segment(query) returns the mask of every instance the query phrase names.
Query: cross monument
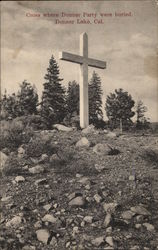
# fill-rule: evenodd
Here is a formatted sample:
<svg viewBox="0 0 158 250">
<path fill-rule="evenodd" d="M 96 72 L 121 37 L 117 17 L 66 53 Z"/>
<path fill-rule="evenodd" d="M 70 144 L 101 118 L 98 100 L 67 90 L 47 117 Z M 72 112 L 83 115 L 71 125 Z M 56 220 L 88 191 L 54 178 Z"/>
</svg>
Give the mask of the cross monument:
<svg viewBox="0 0 158 250">
<path fill-rule="evenodd" d="M 77 55 L 66 52 L 60 52 L 59 55 L 59 59 L 75 63 L 80 64 L 80 127 L 82 128 L 86 128 L 89 124 L 89 113 L 88 94 L 88 66 L 104 69 L 106 68 L 106 62 L 98 60 L 92 59 L 93 58 L 88 58 L 88 37 L 87 33 L 82 33 L 80 36 L 80 55 Z"/>
</svg>

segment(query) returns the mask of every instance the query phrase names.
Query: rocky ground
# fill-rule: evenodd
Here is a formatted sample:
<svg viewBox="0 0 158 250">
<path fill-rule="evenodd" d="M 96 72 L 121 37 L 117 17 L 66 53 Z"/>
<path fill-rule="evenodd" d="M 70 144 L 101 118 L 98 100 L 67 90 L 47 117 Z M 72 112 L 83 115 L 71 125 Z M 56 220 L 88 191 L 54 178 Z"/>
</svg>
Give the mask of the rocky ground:
<svg viewBox="0 0 158 250">
<path fill-rule="evenodd" d="M 0 196 L 1 194 L 0 249 L 16 250 L 20 249 L 27 250 L 37 250 L 56 249 L 60 250 L 69 249 L 119 249 L 132 250 L 143 249 L 145 250 L 158 249 L 158 151 L 158 137 L 151 135 L 146 136 L 125 134 L 120 136 L 104 131 L 72 131 L 66 132 L 62 131 L 52 130 L 53 131 L 37 132 L 52 139 L 52 143 L 58 147 L 57 153 L 48 154 L 44 153 L 38 157 L 30 157 L 26 162 L 26 156 L 25 147 L 21 146 L 18 150 L 17 154 L 17 158 L 24 162 L 22 168 L 17 172 L 10 175 L 2 175 Z"/>
</svg>

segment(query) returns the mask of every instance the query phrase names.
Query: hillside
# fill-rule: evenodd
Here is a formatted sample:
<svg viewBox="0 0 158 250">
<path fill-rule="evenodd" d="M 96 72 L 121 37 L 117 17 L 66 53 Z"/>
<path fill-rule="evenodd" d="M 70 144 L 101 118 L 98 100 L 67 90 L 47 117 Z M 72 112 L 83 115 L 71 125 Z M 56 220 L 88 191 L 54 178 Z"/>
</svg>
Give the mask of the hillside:
<svg viewBox="0 0 158 250">
<path fill-rule="evenodd" d="M 95 130 L 91 129 L 82 132 L 77 130 L 66 132 L 55 129 L 50 131 L 36 131 L 33 135 L 28 143 L 20 145 L 13 153 L 5 147 L 2 151 L 6 157 L 6 160 L 2 170 L 0 193 L 1 197 L 1 217 L 0 228 L 1 232 L 0 241 L 1 249 L 45 250 L 54 249 L 62 250 L 69 249 L 136 249 L 158 249 L 158 141 L 158 137 L 150 135 L 143 136 L 139 135 L 126 134 L 119 136 L 112 132 Z"/>
</svg>

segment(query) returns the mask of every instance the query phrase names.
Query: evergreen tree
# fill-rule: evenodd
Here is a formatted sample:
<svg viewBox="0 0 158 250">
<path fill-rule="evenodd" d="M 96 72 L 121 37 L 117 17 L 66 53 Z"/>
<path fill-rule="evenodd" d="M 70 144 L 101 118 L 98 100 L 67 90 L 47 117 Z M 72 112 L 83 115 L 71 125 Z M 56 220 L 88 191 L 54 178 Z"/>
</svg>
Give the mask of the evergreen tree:
<svg viewBox="0 0 158 250">
<path fill-rule="evenodd" d="M 41 111 L 41 115 L 43 119 L 43 121 L 47 128 L 51 128 L 53 123 L 58 123 L 62 122 L 64 117 L 65 117 L 65 91 L 61 84 L 62 79 L 59 78 L 59 68 L 53 56 L 52 56 L 49 62 L 49 67 L 47 68 L 47 72 L 44 78 L 45 78 L 46 82 L 44 84 L 44 89 L 42 95 Z"/>
<path fill-rule="evenodd" d="M 33 86 L 25 80 L 24 80 L 20 86 L 20 92 L 19 90 L 17 96 L 18 104 L 19 116 L 27 115 L 32 114 L 36 114 L 37 112 L 37 108 L 36 110 L 38 99 L 38 95 L 35 86 Z"/>
<path fill-rule="evenodd" d="M 98 121 L 103 119 L 102 104 L 102 95 L 101 82 L 100 78 L 96 72 L 93 72 L 93 74 L 89 84 L 89 119 L 91 124 L 92 122 L 95 126 Z"/>
<path fill-rule="evenodd" d="M 1 112 L 1 119 L 6 119 L 4 120 L 16 118 L 19 114 L 18 106 L 18 102 L 17 97 L 14 92 L 12 95 L 7 95 L 6 89 L 5 92 L 2 96 L 0 104 Z"/>
<path fill-rule="evenodd" d="M 145 113 L 147 112 L 147 107 L 145 106 L 144 105 L 142 101 L 140 100 L 139 100 L 136 105 L 136 125 L 137 129 L 144 129 L 149 127 L 149 119 L 145 117 Z"/>
<path fill-rule="evenodd" d="M 130 124 L 132 124 L 131 118 L 133 117 L 135 113 L 132 110 L 133 106 L 134 108 L 134 103 L 135 103 L 130 95 L 125 91 L 122 90 L 124 89 L 116 89 L 114 93 L 110 93 L 106 100 L 105 108 L 107 116 L 109 119 L 110 126 L 112 129 L 118 127 L 120 124 L 120 129 L 122 133 L 122 129 L 123 125 L 126 129 Z"/>
<path fill-rule="evenodd" d="M 69 82 L 68 85 L 67 95 L 66 97 L 67 111 L 69 116 L 72 117 L 75 112 L 77 116 L 78 114 L 79 116 L 79 83 L 78 85 L 76 81 L 75 81 L 71 81 L 73 82 Z"/>
</svg>

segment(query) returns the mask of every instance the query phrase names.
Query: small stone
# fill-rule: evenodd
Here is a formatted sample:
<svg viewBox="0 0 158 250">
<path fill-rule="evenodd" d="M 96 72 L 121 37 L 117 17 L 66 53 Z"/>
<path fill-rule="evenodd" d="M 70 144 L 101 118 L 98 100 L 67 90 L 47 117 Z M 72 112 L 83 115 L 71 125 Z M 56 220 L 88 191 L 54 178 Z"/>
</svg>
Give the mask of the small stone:
<svg viewBox="0 0 158 250">
<path fill-rule="evenodd" d="M 113 238 L 111 236 L 107 236 L 105 240 L 106 240 L 106 241 L 112 248 L 114 245 Z"/>
<path fill-rule="evenodd" d="M 106 168 L 104 165 L 95 164 L 95 169 L 100 172 Z"/>
<path fill-rule="evenodd" d="M 79 228 L 76 226 L 74 227 L 73 228 L 73 233 L 75 233 L 75 234 L 79 232 Z"/>
<path fill-rule="evenodd" d="M 142 215 L 137 215 L 136 218 L 137 222 L 142 222 L 144 218 L 144 216 Z"/>
<path fill-rule="evenodd" d="M 22 219 L 21 216 L 16 216 L 14 217 L 9 221 L 6 223 L 6 227 L 17 227 L 22 223 Z"/>
<path fill-rule="evenodd" d="M 85 199 L 81 196 L 79 196 L 75 198 L 70 201 L 69 204 L 70 206 L 83 207 L 85 204 Z"/>
<path fill-rule="evenodd" d="M 106 132 L 106 137 L 112 138 L 116 138 L 117 136 L 117 134 L 113 132 L 109 131 L 108 132 L 107 134 Z"/>
<path fill-rule="evenodd" d="M 47 183 L 47 179 L 45 178 L 41 179 L 39 179 L 35 181 L 35 185 L 42 185 Z"/>
<path fill-rule="evenodd" d="M 56 209 L 58 206 L 58 204 L 56 203 L 52 206 Z"/>
<path fill-rule="evenodd" d="M 23 250 L 36 250 L 36 247 L 34 246 L 29 245 L 25 245 L 22 249 Z"/>
<path fill-rule="evenodd" d="M 81 223 L 81 227 L 84 227 L 85 225 L 85 221 L 82 221 Z"/>
<path fill-rule="evenodd" d="M 136 213 L 134 214 L 146 215 L 150 215 L 150 212 L 145 208 L 141 205 L 137 205 L 139 206 L 132 207 L 130 208 L 132 212 Z"/>
<path fill-rule="evenodd" d="M 102 201 L 102 197 L 98 194 L 96 194 L 93 196 L 96 202 L 99 203 Z"/>
<path fill-rule="evenodd" d="M 66 248 L 69 248 L 70 246 L 70 242 L 67 242 L 66 244 Z"/>
<path fill-rule="evenodd" d="M 82 174 L 76 174 L 76 178 L 81 178 L 82 176 Z"/>
<path fill-rule="evenodd" d="M 17 176 L 15 179 L 15 180 L 17 183 L 22 182 L 26 181 L 24 180 L 26 179 L 22 176 Z"/>
<path fill-rule="evenodd" d="M 134 175 L 130 175 L 129 177 L 129 181 L 135 181 L 135 176 Z"/>
<path fill-rule="evenodd" d="M 43 222 L 49 222 L 55 224 L 56 223 L 58 219 L 54 217 L 54 216 L 50 214 L 46 214 L 42 219 Z"/>
<path fill-rule="evenodd" d="M 36 231 L 37 239 L 42 242 L 46 244 L 47 244 L 48 240 L 50 236 L 50 234 L 48 230 L 44 229 L 40 229 Z"/>
<path fill-rule="evenodd" d="M 23 147 L 19 147 L 18 150 L 18 154 L 25 154 L 25 151 Z"/>
<path fill-rule="evenodd" d="M 102 236 L 98 237 L 94 239 L 93 239 L 91 243 L 95 246 L 98 247 L 103 243 L 104 243 L 105 236 Z"/>
<path fill-rule="evenodd" d="M 90 143 L 86 137 L 82 137 L 76 144 L 76 147 L 89 147 L 90 145 Z"/>
<path fill-rule="evenodd" d="M 73 128 L 67 127 L 63 125 L 59 124 L 55 124 L 54 126 L 53 124 L 53 128 L 56 128 L 58 131 L 69 132 L 73 131 Z"/>
<path fill-rule="evenodd" d="M 53 236 L 49 244 L 55 248 L 56 250 L 57 244 L 57 239 L 54 237 Z"/>
<path fill-rule="evenodd" d="M 24 148 L 20 147 L 18 149 L 18 156 L 19 158 L 23 158 L 25 154 L 25 152 Z"/>
<path fill-rule="evenodd" d="M 85 216 L 84 219 L 84 221 L 88 223 L 92 223 L 93 219 L 93 217 L 91 216 Z"/>
<path fill-rule="evenodd" d="M 28 170 L 29 166 L 28 168 L 28 165 L 26 165 L 21 168 L 24 170 Z"/>
<path fill-rule="evenodd" d="M 35 228 L 41 228 L 42 227 L 42 223 L 39 221 L 37 221 L 34 225 Z"/>
<path fill-rule="evenodd" d="M 11 196 L 5 196 L 7 197 L 2 197 L 1 200 L 1 202 L 6 202 L 11 201 L 9 200 L 13 197 Z"/>
<path fill-rule="evenodd" d="M 119 191 L 118 194 L 120 197 L 122 195 L 122 191 Z"/>
<path fill-rule="evenodd" d="M 114 203 L 105 203 L 104 202 L 103 207 L 107 214 L 108 213 L 113 213 L 118 205 L 116 202 Z"/>
<path fill-rule="evenodd" d="M 107 235 L 108 233 L 111 234 L 112 232 L 112 227 L 111 226 L 107 228 L 106 231 Z"/>
<path fill-rule="evenodd" d="M 90 190 L 91 188 L 89 184 L 88 183 L 85 187 L 86 190 Z"/>
<path fill-rule="evenodd" d="M 139 246 L 136 245 L 132 247 L 131 246 L 130 250 L 139 250 L 140 249 Z"/>
<path fill-rule="evenodd" d="M 50 204 L 46 204 L 48 205 L 44 205 L 43 208 L 47 211 L 49 211 L 52 207 L 52 205 Z"/>
<path fill-rule="evenodd" d="M 128 220 L 132 219 L 132 218 L 135 214 L 135 213 L 129 210 L 125 211 L 124 211 L 121 216 L 122 216 L 123 219 Z"/>
<path fill-rule="evenodd" d="M 108 213 L 105 218 L 104 223 L 105 227 L 108 227 L 110 223 L 112 218 L 111 216 L 112 215 Z"/>
<path fill-rule="evenodd" d="M 93 148 L 93 152 L 99 155 L 108 155 L 110 151 L 110 149 L 108 145 L 107 144 L 103 144 L 100 143 L 96 144 Z"/>
<path fill-rule="evenodd" d="M 45 172 L 44 171 L 44 167 L 41 165 L 37 165 L 31 168 L 29 168 L 29 172 L 33 174 L 37 174 Z"/>
<path fill-rule="evenodd" d="M 95 128 L 94 125 L 90 124 L 92 125 L 90 125 L 82 130 L 83 135 L 84 134 L 88 134 L 93 133 L 95 132 Z"/>
<path fill-rule="evenodd" d="M 147 230 L 151 232 L 155 230 L 154 226 L 152 224 L 148 223 L 143 223 L 143 226 L 146 227 Z"/>
<path fill-rule="evenodd" d="M 136 223 L 135 228 L 140 229 L 141 228 L 141 224 L 137 224 Z"/>
<path fill-rule="evenodd" d="M 83 177 L 77 181 L 82 184 L 88 184 L 86 183 L 90 180 L 86 177 Z"/>
<path fill-rule="evenodd" d="M 47 154 L 42 154 L 40 160 L 41 162 L 45 162 L 48 161 L 49 158 Z"/>
<path fill-rule="evenodd" d="M 50 158 L 50 160 L 49 158 L 50 163 L 55 163 L 60 162 L 60 159 L 58 155 L 57 154 L 53 154 Z"/>
</svg>

